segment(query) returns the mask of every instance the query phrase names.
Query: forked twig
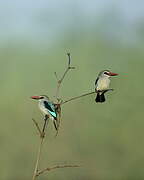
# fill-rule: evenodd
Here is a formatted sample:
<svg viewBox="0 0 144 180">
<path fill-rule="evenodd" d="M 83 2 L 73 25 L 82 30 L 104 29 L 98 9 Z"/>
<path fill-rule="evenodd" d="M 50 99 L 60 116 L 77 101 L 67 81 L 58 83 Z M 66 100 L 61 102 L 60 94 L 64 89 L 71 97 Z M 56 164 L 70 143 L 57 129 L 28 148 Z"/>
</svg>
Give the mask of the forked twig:
<svg viewBox="0 0 144 180">
<path fill-rule="evenodd" d="M 39 163 L 42 151 L 42 146 L 44 141 L 45 133 L 45 129 L 43 126 L 44 131 L 41 131 L 41 130 L 37 122 L 33 119 L 32 119 L 37 129 L 40 134 L 40 138 L 41 138 L 40 144 L 38 149 L 37 158 L 34 171 L 33 175 L 32 180 L 34 180 L 40 175 L 47 171 L 49 171 L 60 168 L 80 167 L 81 166 L 75 165 L 55 165 L 57 166 L 47 168 L 39 171 L 38 169 L 39 167 Z M 57 110 L 60 111 L 59 113 L 62 111 L 59 109 Z M 60 107 L 61 106 L 57 107 L 60 108 Z M 44 125 L 45 127 L 45 124 Z"/>
<path fill-rule="evenodd" d="M 68 168 L 77 167 L 81 167 L 77 165 L 56 165 L 56 166 L 44 169 L 36 173 L 38 174 L 35 176 L 38 176 L 46 172 L 47 171 L 49 171 L 60 168 Z"/>
<path fill-rule="evenodd" d="M 66 75 L 70 69 L 75 69 L 75 67 L 72 67 L 71 64 L 71 58 L 70 53 L 67 53 L 68 59 L 68 65 L 63 75 L 59 80 L 57 75 L 56 71 L 55 74 L 57 81 L 57 85 L 56 94 L 56 98 L 58 101 L 59 103 L 59 97 L 58 99 L 60 87 L 62 83 L 62 82 L 64 79 Z"/>
<path fill-rule="evenodd" d="M 39 148 L 38 149 L 37 158 L 34 171 L 33 175 L 32 180 L 35 180 L 37 175 L 39 163 L 41 155 L 43 142 L 44 140 L 45 134 L 45 130 L 43 127 L 44 131 L 41 131 L 41 130 L 37 122 L 33 119 L 32 119 L 36 127 L 39 132 L 41 141 L 40 142 Z M 45 122 L 44 125 L 45 127 Z"/>
<path fill-rule="evenodd" d="M 32 118 L 33 121 L 40 135 L 41 138 L 42 132 L 38 124 L 35 119 Z"/>
</svg>

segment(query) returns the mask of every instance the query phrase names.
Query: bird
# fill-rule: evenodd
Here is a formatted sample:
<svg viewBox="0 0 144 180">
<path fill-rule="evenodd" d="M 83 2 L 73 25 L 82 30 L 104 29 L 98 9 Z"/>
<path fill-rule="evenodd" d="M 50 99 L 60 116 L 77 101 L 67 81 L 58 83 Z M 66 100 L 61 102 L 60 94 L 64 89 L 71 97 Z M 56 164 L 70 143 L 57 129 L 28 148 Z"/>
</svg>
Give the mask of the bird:
<svg viewBox="0 0 144 180">
<path fill-rule="evenodd" d="M 57 132 L 58 130 L 57 116 L 56 107 L 55 109 L 55 104 L 48 99 L 50 98 L 45 95 L 41 95 L 39 96 L 31 96 L 32 99 L 38 100 L 38 104 L 39 108 L 44 115 L 44 119 L 45 123 L 44 124 L 43 129 L 42 131 L 44 132 L 46 124 L 46 123 L 49 118 L 52 119 L 54 126 Z"/>
<path fill-rule="evenodd" d="M 110 90 L 114 90 L 113 89 L 109 89 L 110 81 L 110 77 L 112 76 L 116 76 L 119 74 L 115 73 L 110 72 L 112 71 L 106 70 L 104 70 L 99 73 L 97 78 L 95 82 L 95 90 L 97 94 L 95 101 L 98 103 L 98 102 L 102 103 L 105 102 L 106 98 L 105 100 L 105 93 Z"/>
</svg>

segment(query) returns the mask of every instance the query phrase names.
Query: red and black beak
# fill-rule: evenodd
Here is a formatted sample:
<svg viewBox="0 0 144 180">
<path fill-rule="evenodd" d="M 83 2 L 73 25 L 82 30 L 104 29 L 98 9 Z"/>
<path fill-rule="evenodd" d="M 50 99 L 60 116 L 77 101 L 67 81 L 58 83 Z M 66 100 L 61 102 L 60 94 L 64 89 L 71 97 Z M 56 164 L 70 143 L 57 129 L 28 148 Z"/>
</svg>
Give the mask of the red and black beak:
<svg viewBox="0 0 144 180">
<path fill-rule="evenodd" d="M 42 97 L 40 96 L 31 96 L 32 99 L 34 99 L 38 100 Z"/>
<path fill-rule="evenodd" d="M 117 73 L 109 72 L 108 75 L 111 76 L 117 76 L 118 74 Z"/>
</svg>

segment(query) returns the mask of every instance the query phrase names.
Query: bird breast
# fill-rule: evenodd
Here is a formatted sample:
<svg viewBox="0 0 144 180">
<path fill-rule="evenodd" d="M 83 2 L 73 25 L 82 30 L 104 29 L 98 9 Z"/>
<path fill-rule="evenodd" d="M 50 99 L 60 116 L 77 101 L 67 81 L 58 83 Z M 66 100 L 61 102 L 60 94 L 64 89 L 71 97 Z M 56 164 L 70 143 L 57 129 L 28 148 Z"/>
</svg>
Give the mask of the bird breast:
<svg viewBox="0 0 144 180">
<path fill-rule="evenodd" d="M 39 104 L 39 108 L 44 115 L 47 115 L 45 114 L 49 115 L 49 113 L 47 109 L 45 107 L 43 101 L 39 101 L 39 102 L 38 106 Z"/>
<path fill-rule="evenodd" d="M 97 91 L 100 91 L 105 90 L 109 88 L 110 80 L 109 78 L 100 78 L 97 83 L 96 88 Z"/>
</svg>

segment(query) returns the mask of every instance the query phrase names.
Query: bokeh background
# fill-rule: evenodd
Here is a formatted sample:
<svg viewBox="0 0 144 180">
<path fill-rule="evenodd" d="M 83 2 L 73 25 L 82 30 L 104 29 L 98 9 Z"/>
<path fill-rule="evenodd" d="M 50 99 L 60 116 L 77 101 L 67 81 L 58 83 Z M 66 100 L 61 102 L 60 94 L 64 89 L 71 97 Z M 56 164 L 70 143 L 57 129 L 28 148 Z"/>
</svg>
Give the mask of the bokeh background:
<svg viewBox="0 0 144 180">
<path fill-rule="evenodd" d="M 38 109 L 36 101 L 30 99 L 31 95 L 47 94 L 53 101 L 56 89 L 56 80 L 54 74 L 55 70 L 60 78 L 67 65 L 67 58 L 66 53 L 70 52 L 72 56 L 72 65 L 77 68 L 69 72 L 62 85 L 60 93 L 61 97 L 65 100 L 68 98 L 92 91 L 94 90 L 94 84 L 97 74 L 104 69 L 109 69 L 119 74 L 119 76 L 112 79 L 111 87 L 116 90 L 107 94 L 107 102 L 103 104 L 95 104 L 95 95 L 88 96 L 66 104 L 62 108 L 62 122 L 58 137 L 55 139 L 55 131 L 51 122 L 49 123 L 41 160 L 40 167 L 43 168 L 57 164 L 77 164 L 82 166 L 80 168 L 58 169 L 42 175 L 38 179 L 63 180 L 140 180 L 144 179 L 144 118 L 144 94 L 144 69 L 144 2 L 140 0 L 121 0 L 117 1 L 111 0 L 92 0 L 88 1 L 82 0 L 63 0 L 59 1 L 53 0 L 28 0 L 22 1 L 14 0 L 13 1 L 0 0 L 0 90 L 1 94 L 0 105 L 0 117 L 1 121 L 0 130 L 0 180 L 24 180 L 31 179 L 36 159 L 37 150 L 39 143 L 39 137 L 37 131 L 32 122 L 32 118 L 35 118 L 41 127 L 43 123 L 42 115 Z"/>
</svg>

